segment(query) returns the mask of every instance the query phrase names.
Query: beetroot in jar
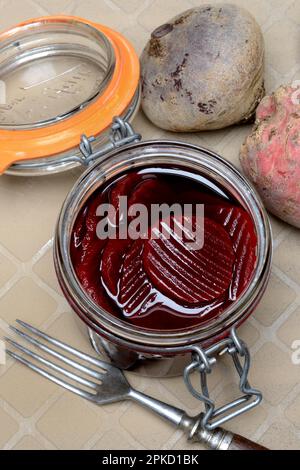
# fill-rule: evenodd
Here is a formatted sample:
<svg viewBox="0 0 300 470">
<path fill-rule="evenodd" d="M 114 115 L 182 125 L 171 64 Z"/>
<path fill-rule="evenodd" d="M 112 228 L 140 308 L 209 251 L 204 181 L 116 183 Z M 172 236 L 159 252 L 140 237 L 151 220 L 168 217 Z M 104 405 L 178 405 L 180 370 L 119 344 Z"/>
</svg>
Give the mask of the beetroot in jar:
<svg viewBox="0 0 300 470">
<path fill-rule="evenodd" d="M 233 335 L 233 328 L 238 328 L 254 311 L 265 291 L 269 279 L 272 254 L 272 241 L 269 221 L 260 199 L 251 185 L 235 167 L 218 155 L 206 149 L 187 143 L 157 140 L 132 144 L 117 148 L 87 169 L 68 195 L 60 213 L 55 236 L 54 259 L 58 280 L 65 296 L 76 316 L 80 329 L 90 340 L 97 353 L 111 361 L 120 368 L 133 370 L 144 375 L 160 377 L 179 375 L 191 359 L 191 352 L 195 347 L 219 349 Z M 168 217 L 163 213 L 150 218 L 147 211 L 147 225 L 143 218 L 139 236 L 124 237 L 124 232 L 136 223 L 136 215 L 131 205 L 151 209 L 153 205 L 192 206 L 190 212 L 177 212 Z M 101 237 L 106 227 L 113 227 L 120 236 Z M 184 236 L 178 240 L 176 227 L 184 225 Z M 109 204 L 108 215 L 102 212 L 103 204 Z M 126 198 L 128 210 L 124 210 L 122 198 Z M 202 233 L 203 246 L 199 240 L 198 233 Z M 169 238 L 162 237 L 163 232 L 169 232 Z M 198 212 L 198 206 L 204 207 L 204 212 Z M 188 231 L 184 224 L 189 220 Z"/>
<path fill-rule="evenodd" d="M 221 186 L 203 174 L 198 174 L 180 167 L 147 166 L 119 175 L 100 188 L 88 198 L 77 217 L 73 228 L 71 240 L 71 259 L 81 285 L 93 301 L 112 315 L 137 327 L 159 331 L 180 330 L 196 326 L 219 315 L 239 298 L 251 280 L 257 260 L 257 237 L 253 220 L 237 199 Z M 143 228 L 136 221 L 138 231 L 137 237 L 132 238 L 129 228 L 135 221 L 132 210 L 136 205 L 143 205 L 148 211 L 147 224 Z M 114 228 L 113 236 L 99 236 L 97 229 L 103 224 Z M 151 210 L 158 207 L 179 208 L 178 213 L 169 212 L 167 218 L 162 212 Z M 110 220 L 111 215 L 100 209 L 105 204 L 114 209 L 114 220 Z M 179 238 L 176 228 L 184 226 L 184 222 L 189 222 L 188 227 Z M 202 241 L 198 248 L 190 244 L 195 241 L 201 230 Z M 126 198 L 126 208 L 119 207 Z M 202 208 L 200 217 L 197 209 Z"/>
</svg>

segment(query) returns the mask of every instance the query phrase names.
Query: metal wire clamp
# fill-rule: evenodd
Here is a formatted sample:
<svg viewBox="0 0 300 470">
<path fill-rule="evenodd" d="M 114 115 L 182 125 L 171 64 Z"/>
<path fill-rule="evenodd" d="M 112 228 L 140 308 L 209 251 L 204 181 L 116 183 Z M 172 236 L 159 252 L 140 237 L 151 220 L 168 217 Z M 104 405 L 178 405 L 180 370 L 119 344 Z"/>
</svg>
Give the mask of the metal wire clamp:
<svg viewBox="0 0 300 470">
<path fill-rule="evenodd" d="M 232 328 L 229 337 L 210 347 L 205 350 L 196 345 L 191 347 L 192 353 L 192 362 L 184 369 L 184 380 L 188 389 L 193 396 L 203 402 L 205 407 L 205 411 L 199 415 L 199 426 L 206 431 L 212 431 L 224 423 L 254 408 L 261 402 L 262 398 L 261 392 L 251 387 L 248 380 L 248 375 L 250 367 L 250 354 L 246 345 L 238 336 L 235 328 Z M 207 383 L 207 375 L 211 373 L 213 368 L 217 361 L 216 355 L 223 355 L 228 353 L 232 358 L 236 370 L 239 376 L 239 388 L 243 395 L 229 403 L 217 408 L 215 402 L 210 396 Z M 191 374 L 197 370 L 200 374 L 200 391 L 196 390 L 191 381 Z"/>
<path fill-rule="evenodd" d="M 78 161 L 85 166 L 88 166 L 101 157 L 104 156 L 113 150 L 132 143 L 137 142 L 141 140 L 141 134 L 135 133 L 131 125 L 125 120 L 119 117 L 114 117 L 109 136 L 109 141 L 96 150 L 93 150 L 93 146 L 92 144 L 96 141 L 96 137 L 87 137 L 86 135 L 82 135 L 80 145 L 81 156 L 77 157 L 77 161 Z"/>
</svg>

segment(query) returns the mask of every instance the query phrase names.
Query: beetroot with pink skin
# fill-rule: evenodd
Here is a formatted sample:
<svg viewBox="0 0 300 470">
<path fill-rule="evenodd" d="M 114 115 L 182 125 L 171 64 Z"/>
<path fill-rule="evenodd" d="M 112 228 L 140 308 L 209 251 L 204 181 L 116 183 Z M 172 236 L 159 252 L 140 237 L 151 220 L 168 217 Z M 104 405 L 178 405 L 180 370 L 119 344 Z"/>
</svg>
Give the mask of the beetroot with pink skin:
<svg viewBox="0 0 300 470">
<path fill-rule="evenodd" d="M 247 138 L 241 149 L 240 158 L 243 169 L 246 174 L 253 182 L 261 196 L 268 210 L 288 223 L 300 228 L 300 103 L 299 99 L 300 89 L 289 85 L 279 87 L 273 94 L 264 98 L 257 109 L 256 118 L 256 123 L 252 132 Z"/>
</svg>

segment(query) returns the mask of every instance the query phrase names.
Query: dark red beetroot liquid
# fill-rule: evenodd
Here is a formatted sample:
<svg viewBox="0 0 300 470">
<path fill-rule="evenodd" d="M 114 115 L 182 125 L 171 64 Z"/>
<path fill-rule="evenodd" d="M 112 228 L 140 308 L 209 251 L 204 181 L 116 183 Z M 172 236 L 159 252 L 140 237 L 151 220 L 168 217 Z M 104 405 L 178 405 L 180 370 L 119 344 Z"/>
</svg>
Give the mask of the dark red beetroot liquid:
<svg viewBox="0 0 300 470">
<path fill-rule="evenodd" d="M 253 222 L 247 212 L 220 187 L 205 177 L 191 173 L 181 168 L 167 168 L 155 167 L 125 174 L 93 194 L 77 218 L 72 234 L 71 255 L 74 268 L 83 287 L 96 303 L 115 316 L 139 327 L 157 330 L 169 330 L 189 328 L 219 314 L 240 296 L 249 282 L 256 263 L 257 238 Z M 166 221 L 160 218 L 154 221 L 149 218 L 153 225 L 142 239 L 99 239 L 96 232 L 97 225 L 104 219 L 96 215 L 97 208 L 104 203 L 112 203 L 120 219 L 119 196 L 128 196 L 128 208 L 134 204 L 145 204 L 150 211 L 151 204 L 180 204 L 184 213 L 184 204 L 193 204 L 192 209 L 196 210 L 196 204 L 204 204 L 204 246 L 200 249 L 191 249 L 186 240 L 178 240 L 174 232 L 175 223 L 182 222 L 176 215 Z M 198 227 L 195 212 L 189 217 L 195 234 Z M 161 236 L 166 227 L 170 237 Z M 154 229 L 157 236 L 151 237 Z M 128 224 L 133 220 L 129 215 Z"/>
</svg>

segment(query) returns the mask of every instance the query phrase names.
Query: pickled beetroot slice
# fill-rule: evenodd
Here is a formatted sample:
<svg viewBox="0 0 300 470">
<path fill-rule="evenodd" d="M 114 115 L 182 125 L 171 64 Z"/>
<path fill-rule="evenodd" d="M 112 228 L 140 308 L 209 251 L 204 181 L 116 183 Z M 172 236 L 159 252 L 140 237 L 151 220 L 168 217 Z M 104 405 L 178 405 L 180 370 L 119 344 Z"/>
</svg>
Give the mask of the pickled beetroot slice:
<svg viewBox="0 0 300 470">
<path fill-rule="evenodd" d="M 156 292 L 152 288 L 151 284 L 148 279 L 143 267 L 142 256 L 144 246 L 142 240 L 136 240 L 132 245 L 124 259 L 120 282 L 120 291 L 118 299 L 119 303 L 123 310 L 123 312 L 126 317 L 130 317 L 140 315 L 146 312 L 155 301 L 157 296 Z"/>
<path fill-rule="evenodd" d="M 87 254 L 87 251 L 90 245 L 96 238 L 96 232 L 97 224 L 100 219 L 96 214 L 98 206 L 105 201 L 104 197 L 101 195 L 94 195 L 78 216 L 73 229 L 71 244 L 71 252 L 73 261 L 75 265 L 83 260 Z"/>
<path fill-rule="evenodd" d="M 76 273 L 80 281 L 84 288 L 90 289 L 94 282 L 98 282 L 100 277 L 100 267 L 101 253 L 107 241 L 99 239 L 97 236 L 97 224 L 101 219 L 96 215 L 98 206 L 107 200 L 104 195 L 95 195 L 91 201 L 86 210 L 82 215 L 82 220 L 80 224 L 81 242 L 79 248 L 76 253 L 76 260 L 75 267 Z M 97 295 L 93 288 L 93 298 Z"/>
<path fill-rule="evenodd" d="M 80 213 L 75 222 L 72 233 L 71 240 L 70 248 L 72 261 L 75 267 L 80 261 L 82 250 L 81 243 L 82 245 L 82 240 L 86 232 L 86 227 L 85 223 L 87 208 L 85 207 Z"/>
<path fill-rule="evenodd" d="M 236 300 L 242 292 L 249 282 L 253 273 L 255 267 L 256 261 L 256 250 L 251 239 L 250 233 L 244 230 L 240 239 L 237 252 L 237 259 L 234 271 L 232 282 L 230 289 L 230 300 Z"/>
<path fill-rule="evenodd" d="M 92 250 L 93 252 L 97 251 L 101 252 L 107 240 L 102 240 L 97 237 L 97 226 L 101 219 L 97 214 L 97 210 L 99 206 L 107 201 L 105 195 L 98 195 L 93 198 L 88 207 L 85 220 L 86 231 L 81 244 L 82 251 L 81 262 L 85 262 L 85 258 L 91 259 L 90 253 L 91 245 L 93 245 Z"/>
<path fill-rule="evenodd" d="M 122 266 L 123 260 L 126 252 L 132 243 L 132 240 L 128 239 L 118 239 L 114 240 L 109 240 L 103 251 L 102 259 L 102 263 L 101 270 L 103 282 L 111 294 L 112 296 L 116 296 L 118 292 L 118 282 L 120 277 L 120 273 Z"/>
<path fill-rule="evenodd" d="M 155 287 L 170 298 L 182 304 L 194 306 L 217 299 L 227 290 L 231 282 L 234 262 L 235 258 L 230 238 L 224 229 L 213 221 L 207 218 L 204 219 L 204 244 L 202 249 L 193 249 L 187 240 L 181 240 L 173 231 L 174 218 L 169 221 L 161 221 L 159 225 L 159 236 L 146 241 L 143 256 L 143 264 L 146 273 Z M 192 216 L 192 223 L 191 227 L 193 231 L 199 229 L 196 219 Z M 164 236 L 165 228 L 171 228 L 169 237 Z M 191 230 L 189 234 L 192 237 Z"/>
<path fill-rule="evenodd" d="M 153 176 L 140 182 L 135 188 L 134 192 L 131 196 L 128 201 L 128 207 L 134 204 L 143 204 L 149 208 L 151 204 L 160 204 L 164 203 L 167 204 L 171 202 L 174 198 L 174 194 L 168 184 L 163 183 Z"/>
<path fill-rule="evenodd" d="M 105 291 L 101 284 L 100 279 L 100 260 L 102 240 L 97 242 L 93 241 L 90 246 L 88 250 L 86 251 L 82 261 L 78 262 L 74 265 L 76 273 L 81 284 L 88 294 L 94 301 L 97 304 L 109 311 L 112 309 L 112 304 L 111 306 L 110 300 L 107 296 Z"/>
<path fill-rule="evenodd" d="M 231 206 L 232 207 L 217 205 L 216 205 L 205 208 L 205 214 L 212 218 L 222 225 L 232 239 L 233 247 L 236 256 L 236 260 L 230 292 L 230 296 L 231 300 L 236 300 L 249 282 L 254 270 L 256 262 L 256 258 L 257 238 L 253 223 L 248 213 L 239 207 Z"/>
<path fill-rule="evenodd" d="M 87 287 L 90 281 L 91 280 L 99 278 L 100 268 L 100 262 L 101 254 L 102 242 L 97 242 L 93 241 L 87 250 L 81 255 L 81 259 L 75 266 L 76 273 L 83 286 L 83 287 Z"/>
<path fill-rule="evenodd" d="M 87 286 L 86 285 L 85 290 L 90 297 L 96 304 L 100 306 L 104 309 L 109 312 L 113 309 L 113 306 L 109 297 L 107 297 L 105 290 L 98 282 L 95 282 L 95 279 L 91 279 Z"/>
<path fill-rule="evenodd" d="M 254 245 L 256 245 L 257 241 L 256 233 L 254 227 L 252 220 L 249 214 L 243 209 L 235 206 L 231 206 L 224 204 L 220 205 L 212 205 L 205 207 L 205 215 L 223 226 L 232 239 L 233 241 L 233 247 L 235 252 L 240 244 L 240 240 L 244 231 L 247 231 Z"/>
<path fill-rule="evenodd" d="M 135 173 L 131 173 L 126 175 L 117 182 L 112 189 L 110 195 L 110 202 L 114 207 L 117 212 L 119 209 L 119 198 L 122 196 L 129 196 L 133 192 L 135 187 L 138 183 L 142 181 L 142 175 Z"/>
<path fill-rule="evenodd" d="M 85 221 L 87 231 L 96 235 L 96 231 L 97 225 L 100 219 L 100 218 L 97 214 L 97 210 L 100 205 L 107 202 L 107 199 L 105 194 L 97 194 L 93 196 L 89 202 L 86 215 L 86 223 Z"/>
<path fill-rule="evenodd" d="M 190 191 L 185 191 L 181 194 L 180 198 L 182 204 L 204 204 L 204 206 L 209 205 L 216 205 L 220 204 L 220 196 L 221 195 L 202 192 L 195 190 L 188 190 Z M 224 199 L 224 203 L 223 201 L 222 204 L 225 207 L 231 207 L 229 200 Z"/>
</svg>

